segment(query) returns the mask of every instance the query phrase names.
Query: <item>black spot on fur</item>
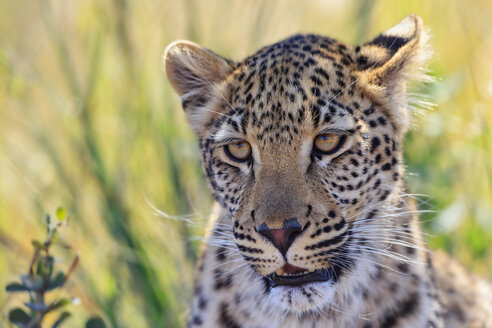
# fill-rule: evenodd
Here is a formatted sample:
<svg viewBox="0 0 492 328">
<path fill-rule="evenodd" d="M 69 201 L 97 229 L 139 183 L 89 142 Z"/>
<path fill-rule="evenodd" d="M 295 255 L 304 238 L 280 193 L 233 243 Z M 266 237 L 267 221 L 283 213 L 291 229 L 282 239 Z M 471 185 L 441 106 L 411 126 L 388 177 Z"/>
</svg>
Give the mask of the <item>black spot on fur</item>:
<svg viewBox="0 0 492 328">
<path fill-rule="evenodd" d="M 219 307 L 219 320 L 220 324 L 219 326 L 227 327 L 228 328 L 241 328 L 241 327 L 231 315 L 229 311 L 228 306 L 226 303 L 221 303 Z"/>
<path fill-rule="evenodd" d="M 394 327 L 398 324 L 399 320 L 403 319 L 414 313 L 419 306 L 419 295 L 416 293 L 412 293 L 406 298 L 397 303 L 396 307 L 392 310 L 388 310 L 381 322 L 381 328 L 390 328 Z"/>
<path fill-rule="evenodd" d="M 374 137 L 373 139 L 372 137 L 371 144 L 371 152 L 374 152 L 378 147 L 381 143 L 380 139 L 378 137 Z"/>
</svg>

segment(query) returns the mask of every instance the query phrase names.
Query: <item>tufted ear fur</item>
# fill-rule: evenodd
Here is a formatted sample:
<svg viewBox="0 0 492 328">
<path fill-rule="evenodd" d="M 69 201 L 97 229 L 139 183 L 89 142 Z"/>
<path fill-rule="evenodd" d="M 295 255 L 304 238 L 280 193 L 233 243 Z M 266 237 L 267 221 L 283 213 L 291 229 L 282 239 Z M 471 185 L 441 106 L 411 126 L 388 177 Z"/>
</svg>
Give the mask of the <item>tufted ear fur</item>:
<svg viewBox="0 0 492 328">
<path fill-rule="evenodd" d="M 394 112 L 398 124 L 405 131 L 409 125 L 408 100 L 406 96 L 406 81 L 411 80 L 428 80 L 429 78 L 425 73 L 425 63 L 431 52 L 426 43 L 427 37 L 423 30 L 422 19 L 412 14 L 405 18 L 398 24 L 378 36 L 373 40 L 356 49 L 357 67 L 361 73 L 361 79 L 365 80 L 372 91 L 383 99 Z"/>
<path fill-rule="evenodd" d="M 220 91 L 218 87 L 219 83 L 225 79 L 234 68 L 234 63 L 223 58 L 217 55 L 211 51 L 189 41 L 176 41 L 168 46 L 163 57 L 166 73 L 169 80 L 174 89 L 181 97 L 183 105 L 188 121 L 197 134 L 203 130 L 205 124 L 210 121 L 213 115 L 218 115 L 214 109 L 208 108 L 211 95 Z"/>
</svg>

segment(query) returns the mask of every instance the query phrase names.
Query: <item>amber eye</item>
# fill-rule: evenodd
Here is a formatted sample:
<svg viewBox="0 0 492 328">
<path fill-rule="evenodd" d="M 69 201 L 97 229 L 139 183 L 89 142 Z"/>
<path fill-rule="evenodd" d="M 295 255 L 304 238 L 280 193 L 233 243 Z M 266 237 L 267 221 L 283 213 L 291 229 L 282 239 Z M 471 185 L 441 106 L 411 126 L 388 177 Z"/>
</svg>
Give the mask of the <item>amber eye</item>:
<svg viewBox="0 0 492 328">
<path fill-rule="evenodd" d="M 328 133 L 324 133 L 326 134 L 321 134 L 316 137 L 314 141 L 314 150 L 319 152 L 325 155 L 335 154 L 343 145 L 345 141 L 346 137 L 345 135 L 340 135 Z"/>
<path fill-rule="evenodd" d="M 225 146 L 224 147 L 225 154 L 232 160 L 238 162 L 244 162 L 250 159 L 252 151 L 251 146 L 248 142 L 244 141 L 238 141 L 229 144 Z"/>
</svg>

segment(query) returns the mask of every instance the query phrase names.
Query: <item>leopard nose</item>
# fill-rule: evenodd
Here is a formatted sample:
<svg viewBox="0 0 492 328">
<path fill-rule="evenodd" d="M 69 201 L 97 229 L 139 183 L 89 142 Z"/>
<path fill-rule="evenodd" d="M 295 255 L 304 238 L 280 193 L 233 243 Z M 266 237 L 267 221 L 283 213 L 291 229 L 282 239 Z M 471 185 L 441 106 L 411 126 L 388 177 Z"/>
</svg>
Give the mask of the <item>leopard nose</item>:
<svg viewBox="0 0 492 328">
<path fill-rule="evenodd" d="M 266 223 L 262 223 L 258 228 L 258 232 L 269 240 L 281 253 L 285 255 L 287 251 L 294 241 L 297 236 L 303 231 L 302 227 L 299 223 L 296 218 L 292 218 L 284 221 L 283 228 L 277 229 L 270 229 Z"/>
</svg>

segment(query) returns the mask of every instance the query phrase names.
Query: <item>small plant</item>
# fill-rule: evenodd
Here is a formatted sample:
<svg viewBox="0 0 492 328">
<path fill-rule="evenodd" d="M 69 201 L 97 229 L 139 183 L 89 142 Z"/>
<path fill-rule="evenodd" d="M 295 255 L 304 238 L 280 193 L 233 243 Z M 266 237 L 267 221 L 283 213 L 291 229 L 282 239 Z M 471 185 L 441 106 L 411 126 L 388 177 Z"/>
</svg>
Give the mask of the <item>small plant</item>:
<svg viewBox="0 0 492 328">
<path fill-rule="evenodd" d="M 46 299 L 46 294 L 65 285 L 76 268 L 79 262 L 79 257 L 77 254 L 66 272 L 55 270 L 55 259 L 50 251 L 52 246 L 57 240 L 58 229 L 63 225 L 68 225 L 69 219 L 64 208 L 59 207 L 56 212 L 56 222 L 52 223 L 50 215 L 46 216 L 45 222 L 47 226 L 47 239 L 43 242 L 33 239 L 34 254 L 29 265 L 28 273 L 20 275 L 20 282 L 12 282 L 6 286 L 6 291 L 10 293 L 27 293 L 29 296 L 29 302 L 25 302 L 26 309 L 20 308 L 14 308 L 9 313 L 9 319 L 10 323 L 20 328 L 43 328 L 43 318 L 49 313 L 55 311 L 60 310 L 70 304 L 77 304 L 79 299 L 73 298 L 62 298 L 47 302 Z M 62 311 L 52 326 L 52 328 L 58 328 L 72 315 L 66 311 Z M 86 323 L 86 328 L 104 328 L 105 325 L 101 318 L 92 318 Z"/>
</svg>

